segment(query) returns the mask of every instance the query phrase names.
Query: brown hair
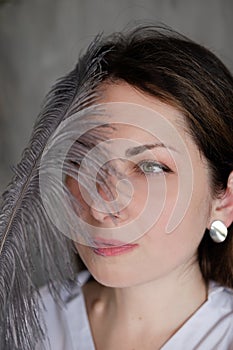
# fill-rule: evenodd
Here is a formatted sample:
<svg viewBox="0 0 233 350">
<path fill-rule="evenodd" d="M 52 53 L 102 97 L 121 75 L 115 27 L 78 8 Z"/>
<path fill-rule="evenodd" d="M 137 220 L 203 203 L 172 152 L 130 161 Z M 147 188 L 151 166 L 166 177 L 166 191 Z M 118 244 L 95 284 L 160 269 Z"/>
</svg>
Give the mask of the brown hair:
<svg viewBox="0 0 233 350">
<path fill-rule="evenodd" d="M 142 26 L 128 32 L 115 34 L 99 41 L 98 53 L 100 68 L 104 75 L 104 79 L 117 80 L 122 80 L 139 89 L 181 109 L 185 115 L 190 133 L 199 149 L 207 160 L 212 178 L 212 194 L 216 196 L 226 189 L 228 177 L 233 168 L 233 79 L 229 71 L 217 57 L 204 47 L 169 29 L 159 28 L 155 26 Z M 233 225 L 231 224 L 228 237 L 224 243 L 218 244 L 212 242 L 207 229 L 198 249 L 198 257 L 201 270 L 206 281 L 212 279 L 233 289 Z"/>
</svg>

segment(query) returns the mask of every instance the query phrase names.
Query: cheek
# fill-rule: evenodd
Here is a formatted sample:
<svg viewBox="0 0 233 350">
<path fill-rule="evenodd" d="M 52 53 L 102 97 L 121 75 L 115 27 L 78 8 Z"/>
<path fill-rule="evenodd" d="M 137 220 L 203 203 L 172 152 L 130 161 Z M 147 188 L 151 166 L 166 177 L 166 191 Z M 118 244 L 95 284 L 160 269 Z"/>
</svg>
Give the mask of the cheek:
<svg viewBox="0 0 233 350">
<path fill-rule="evenodd" d="M 133 189 L 133 194 L 128 206 L 126 209 L 130 222 L 136 219 L 143 224 L 147 220 L 154 223 L 156 222 L 168 203 L 170 203 L 168 207 L 171 207 L 175 201 L 176 195 L 176 186 L 174 180 L 171 187 L 172 191 L 168 190 L 165 176 L 161 175 L 151 175 L 146 177 L 142 175 L 130 179 L 131 184 Z M 169 199 L 166 197 L 169 192 Z"/>
<path fill-rule="evenodd" d="M 165 263 L 164 268 L 167 268 L 169 264 L 179 265 L 196 255 L 198 247 L 201 241 L 206 228 L 207 215 L 208 211 L 205 205 L 202 203 L 197 207 L 191 203 L 181 222 L 176 226 L 172 232 L 168 233 L 167 234 L 166 229 L 171 212 L 171 208 L 166 208 L 158 221 L 148 233 L 147 238 L 148 245 L 155 247 L 154 254 L 151 250 L 151 259 L 155 258 L 158 263 Z"/>
<path fill-rule="evenodd" d="M 164 231 L 167 224 L 167 219 L 166 215 L 163 215 L 150 231 L 143 237 L 144 241 L 146 257 L 151 266 L 153 266 L 153 271 L 156 277 L 162 276 L 179 267 L 180 266 L 184 266 L 196 260 L 197 252 L 198 247 L 202 238 L 204 227 L 201 223 L 199 224 L 190 221 L 189 215 L 187 215 L 175 230 L 169 234 Z"/>
<path fill-rule="evenodd" d="M 177 200 L 178 190 L 178 180 L 174 178 L 168 181 L 166 201 L 162 212 L 158 220 L 145 237 L 149 245 L 154 246 L 157 253 L 158 261 L 163 256 L 162 261 L 181 261 L 195 254 L 202 238 L 208 223 L 210 207 L 210 201 L 208 193 L 208 186 L 205 182 L 194 187 L 196 189 L 192 193 L 191 199 L 188 206 L 183 208 L 181 204 L 179 209 L 175 208 L 180 204 Z M 180 219 L 171 232 L 168 233 L 167 228 L 169 223 L 172 219 L 174 212 L 177 217 L 177 212 Z"/>
<path fill-rule="evenodd" d="M 80 201 L 82 198 L 78 184 L 78 182 L 71 177 L 69 176 L 67 176 L 65 182 L 65 184 L 71 194 Z"/>
<path fill-rule="evenodd" d="M 199 162 L 197 167 L 193 163 L 193 174 L 191 183 L 189 179 L 185 179 L 185 173 L 178 176 L 172 175 L 168 177 L 166 183 L 167 187 L 166 200 L 164 208 L 159 221 L 161 227 L 165 227 L 165 231 L 171 234 L 184 235 L 183 239 L 188 233 L 199 240 L 201 239 L 208 224 L 211 206 L 211 199 L 209 181 L 209 177 L 207 169 Z"/>
<path fill-rule="evenodd" d="M 89 208 L 88 201 L 89 199 L 87 198 L 88 194 L 86 192 L 85 195 L 85 199 L 83 196 L 85 190 L 80 191 L 80 187 L 77 181 L 73 179 L 74 178 L 68 176 L 66 179 L 65 183 L 68 189 L 71 194 L 77 201 L 77 208 L 74 201 L 72 201 L 74 208 L 76 208 L 76 214 L 80 217 L 85 221 L 87 221 L 87 219 L 89 216 Z"/>
<path fill-rule="evenodd" d="M 153 240 L 149 243 L 151 247 L 147 254 L 148 256 L 148 260 L 153 267 L 153 271 L 156 278 L 164 276 L 168 274 L 178 268 L 188 266 L 196 260 L 197 249 L 199 242 L 191 239 L 193 238 L 185 237 L 178 236 L 180 237 L 174 236 L 164 237 L 158 241 Z M 153 251 L 151 250 L 153 246 Z"/>
<path fill-rule="evenodd" d="M 141 176 L 137 178 L 136 177 L 132 177 L 129 179 L 130 185 L 132 189 L 132 194 L 127 206 L 125 208 L 128 214 L 128 221 L 131 221 L 135 219 L 142 214 L 143 210 L 145 207 L 147 201 L 148 195 L 148 188 L 147 183 L 144 176 Z M 119 200 L 121 203 L 121 193 L 119 196 Z"/>
</svg>

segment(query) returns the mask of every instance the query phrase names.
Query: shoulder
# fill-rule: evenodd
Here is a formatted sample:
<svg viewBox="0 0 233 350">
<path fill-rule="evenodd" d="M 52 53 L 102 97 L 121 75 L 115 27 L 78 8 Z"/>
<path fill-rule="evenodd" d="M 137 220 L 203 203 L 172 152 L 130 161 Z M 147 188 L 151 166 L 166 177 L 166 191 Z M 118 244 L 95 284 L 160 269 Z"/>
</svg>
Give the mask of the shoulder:
<svg viewBox="0 0 233 350">
<path fill-rule="evenodd" d="M 66 349 L 72 349 L 72 343 L 77 341 L 73 338 L 77 336 L 74 333 L 73 324 L 79 325 L 80 330 L 86 325 L 87 321 L 83 292 L 82 288 L 86 283 L 90 276 L 89 272 L 83 271 L 77 275 L 77 279 L 70 284 L 69 292 L 66 288 L 61 288 L 60 294 L 61 302 L 56 302 L 51 294 L 47 285 L 40 289 L 40 311 L 41 323 L 46 337 L 45 342 L 43 345 L 46 350 L 53 349 L 59 350 Z M 38 350 L 42 348 L 39 346 Z"/>
<path fill-rule="evenodd" d="M 202 324 L 202 330 L 197 333 L 197 338 L 200 343 L 200 349 L 216 349 L 220 350 L 229 349 L 233 349 L 233 290 L 220 285 L 218 283 L 211 281 L 209 284 L 209 289 L 208 300 L 202 307 L 197 315 L 196 321 L 198 324 Z"/>
<path fill-rule="evenodd" d="M 228 349 L 228 350 L 233 349 L 233 290 L 220 285 L 214 282 L 210 282 L 210 289 L 208 301 L 206 304 L 205 313 L 206 311 L 206 322 L 209 322 L 209 327 L 203 327 L 207 329 L 204 333 L 201 344 L 203 348 L 223 350 Z"/>
<path fill-rule="evenodd" d="M 215 282 L 211 281 L 209 285 L 208 299 L 196 312 L 165 345 L 162 350 L 184 349 L 188 343 L 190 349 L 201 350 L 205 349 L 212 350 L 233 350 L 233 291 L 230 289 L 220 285 Z"/>
<path fill-rule="evenodd" d="M 233 290 L 229 288 L 222 286 L 219 284 L 213 281 L 211 281 L 209 285 L 209 290 L 208 301 L 209 305 L 215 309 L 223 310 L 222 311 L 222 312 L 226 312 L 233 313 Z"/>
</svg>

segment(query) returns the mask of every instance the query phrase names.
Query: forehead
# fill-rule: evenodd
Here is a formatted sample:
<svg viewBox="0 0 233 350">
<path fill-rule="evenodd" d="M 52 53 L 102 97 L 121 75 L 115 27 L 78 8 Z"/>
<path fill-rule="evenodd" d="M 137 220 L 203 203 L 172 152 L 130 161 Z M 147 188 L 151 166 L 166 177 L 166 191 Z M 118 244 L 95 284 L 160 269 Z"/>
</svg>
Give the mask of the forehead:
<svg viewBox="0 0 233 350">
<path fill-rule="evenodd" d="M 113 131 L 112 136 L 125 138 L 132 138 L 136 141 L 160 141 L 164 143 L 170 142 L 168 143 L 178 146 L 180 139 L 187 144 L 193 144 L 191 137 L 187 132 L 187 124 L 184 115 L 176 108 L 166 103 L 161 101 L 155 97 L 142 92 L 123 81 L 115 83 L 104 83 L 101 88 L 103 92 L 101 102 L 105 103 L 109 105 L 109 114 L 113 123 Z"/>
<path fill-rule="evenodd" d="M 161 101 L 157 98 L 141 91 L 132 86 L 125 82 L 121 81 L 116 83 L 104 83 L 101 88 L 103 92 L 102 102 L 106 103 L 111 102 L 121 102 L 132 103 L 144 106 L 149 109 L 149 108 L 166 117 L 170 121 L 175 123 L 177 119 L 181 119 L 185 122 L 184 118 L 181 112 L 176 108 L 167 103 Z"/>
</svg>

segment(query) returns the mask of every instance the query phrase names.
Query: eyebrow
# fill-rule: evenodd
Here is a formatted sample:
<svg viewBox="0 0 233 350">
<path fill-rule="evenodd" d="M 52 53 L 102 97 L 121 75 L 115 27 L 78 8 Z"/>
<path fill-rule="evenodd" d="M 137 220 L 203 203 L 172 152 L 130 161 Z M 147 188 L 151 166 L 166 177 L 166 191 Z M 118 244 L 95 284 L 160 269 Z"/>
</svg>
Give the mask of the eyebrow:
<svg viewBox="0 0 233 350">
<path fill-rule="evenodd" d="M 171 146 L 166 145 L 162 143 L 154 143 L 152 144 L 146 144 L 134 147 L 133 147 L 126 149 L 125 154 L 126 157 L 131 157 L 139 154 L 147 150 L 150 150 L 156 148 L 163 148 L 170 149 L 174 151 L 179 152 Z"/>
</svg>

